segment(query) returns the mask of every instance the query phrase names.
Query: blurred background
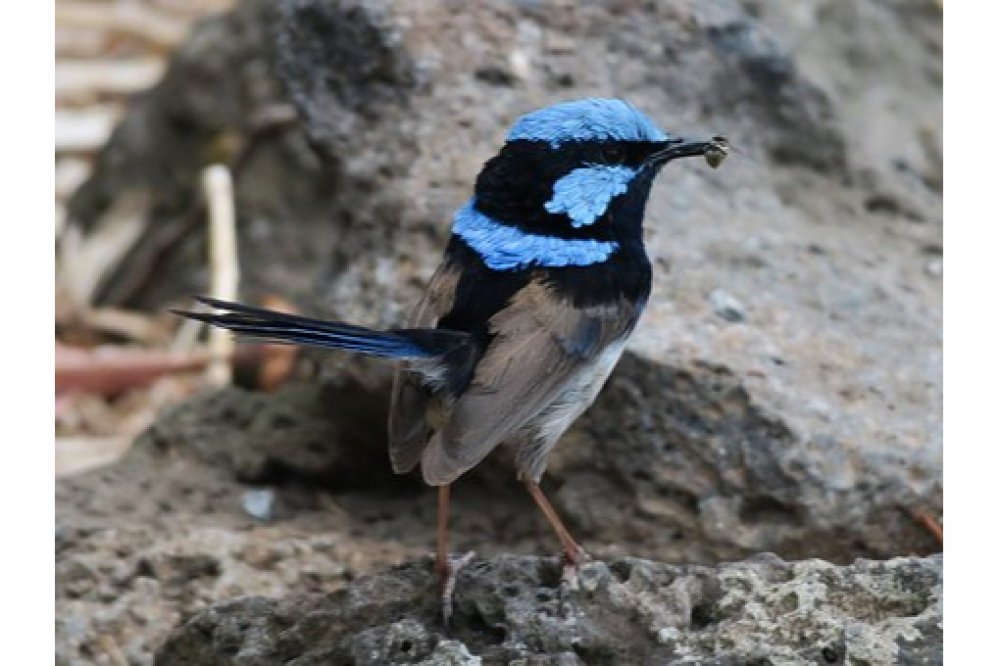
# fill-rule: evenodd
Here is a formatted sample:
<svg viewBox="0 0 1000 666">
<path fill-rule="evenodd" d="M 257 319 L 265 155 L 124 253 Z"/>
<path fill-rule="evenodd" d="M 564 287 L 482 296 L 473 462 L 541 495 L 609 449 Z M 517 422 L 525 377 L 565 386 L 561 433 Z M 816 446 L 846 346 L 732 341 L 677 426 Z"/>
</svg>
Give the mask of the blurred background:
<svg viewBox="0 0 1000 666">
<path fill-rule="evenodd" d="M 785 558 L 819 557 L 838 562 L 941 550 L 941 282 L 942 278 L 941 5 L 931 0 L 667 1 L 494 0 L 482 3 L 291 0 L 56 0 L 56 555 L 57 663 L 146 664 L 171 628 L 211 602 L 236 595 L 335 590 L 360 574 L 429 553 L 433 544 L 434 496 L 415 478 L 390 475 L 384 436 L 390 367 L 348 356 L 232 343 L 168 314 L 199 292 L 372 326 L 396 326 L 419 296 L 441 256 L 453 211 L 465 202 L 478 171 L 519 115 L 557 101 L 590 96 L 624 96 L 673 134 L 727 135 L 735 151 L 718 171 L 693 162 L 673 165 L 660 177 L 648 207 L 646 239 L 655 272 L 652 300 L 638 331 L 602 396 L 558 446 L 544 484 L 590 553 L 708 564 L 770 550 Z M 555 553 L 555 545 L 501 451 L 455 487 L 454 548 L 481 552 Z"/>
<path fill-rule="evenodd" d="M 98 154 L 125 113 L 131 99 L 156 84 L 165 72 L 170 57 L 199 19 L 231 9 L 233 0 L 153 0 L 114 2 L 60 0 L 56 5 L 56 33 L 55 224 L 58 283 L 56 295 L 56 353 L 60 394 L 56 417 L 56 475 L 61 476 L 109 462 L 124 452 L 136 434 L 150 423 L 158 407 L 177 400 L 196 388 L 198 378 L 172 376 L 177 362 L 161 353 L 169 349 L 176 324 L 167 318 L 118 307 L 96 307 L 97 288 L 103 275 L 110 271 L 130 248 L 140 221 L 129 220 L 119 224 L 119 231 L 83 242 L 78 228 L 66 221 L 70 197 L 93 173 Z"/>
</svg>

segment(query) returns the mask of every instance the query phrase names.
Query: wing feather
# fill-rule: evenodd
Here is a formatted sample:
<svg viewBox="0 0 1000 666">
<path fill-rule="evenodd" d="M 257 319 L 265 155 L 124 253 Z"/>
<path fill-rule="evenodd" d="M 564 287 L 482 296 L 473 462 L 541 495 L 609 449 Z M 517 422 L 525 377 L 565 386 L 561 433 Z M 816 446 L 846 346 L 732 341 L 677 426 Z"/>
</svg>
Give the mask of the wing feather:
<svg viewBox="0 0 1000 666">
<path fill-rule="evenodd" d="M 479 363 L 468 391 L 454 404 L 442 429 L 434 435 L 423 453 L 421 465 L 425 480 L 432 485 L 449 483 L 482 460 L 492 449 L 517 431 L 551 403 L 574 374 L 594 359 L 610 344 L 629 334 L 639 316 L 637 307 L 624 301 L 612 305 L 577 309 L 540 283 L 532 282 L 516 294 L 508 305 L 490 320 L 490 329 L 494 337 Z"/>
<path fill-rule="evenodd" d="M 413 469 L 420 460 L 421 454 L 430 437 L 432 426 L 427 420 L 434 396 L 418 382 L 418 378 L 403 368 L 397 368 L 394 375 L 390 401 L 388 429 L 390 460 L 395 473 L 404 473 Z M 447 262 L 439 267 L 432 277 L 423 297 L 414 310 L 405 325 L 409 328 L 433 328 L 441 317 L 451 309 L 459 277 L 458 270 Z"/>
</svg>

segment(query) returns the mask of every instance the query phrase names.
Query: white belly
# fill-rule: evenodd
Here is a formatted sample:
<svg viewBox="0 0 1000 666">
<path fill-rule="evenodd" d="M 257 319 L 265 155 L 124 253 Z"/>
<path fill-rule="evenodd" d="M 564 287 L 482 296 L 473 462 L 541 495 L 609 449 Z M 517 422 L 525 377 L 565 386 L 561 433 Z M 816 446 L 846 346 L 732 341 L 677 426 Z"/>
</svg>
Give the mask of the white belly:
<svg viewBox="0 0 1000 666">
<path fill-rule="evenodd" d="M 516 457 L 520 474 L 537 481 L 543 473 L 548 454 L 561 436 L 572 424 L 594 401 L 617 363 L 624 349 L 626 339 L 622 339 L 611 344 L 592 362 L 580 368 L 563 387 L 558 396 L 537 416 L 529 423 L 527 429 L 530 433 L 521 443 Z"/>
</svg>

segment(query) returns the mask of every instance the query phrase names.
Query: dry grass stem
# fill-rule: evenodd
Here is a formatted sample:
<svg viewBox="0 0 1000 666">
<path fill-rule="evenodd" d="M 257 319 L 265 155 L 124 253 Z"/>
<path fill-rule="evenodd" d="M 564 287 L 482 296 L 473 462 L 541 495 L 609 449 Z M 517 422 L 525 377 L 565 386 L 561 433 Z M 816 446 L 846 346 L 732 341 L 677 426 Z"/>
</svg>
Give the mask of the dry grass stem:
<svg viewBox="0 0 1000 666">
<path fill-rule="evenodd" d="M 117 107 L 95 105 L 76 110 L 57 109 L 55 115 L 55 153 L 80 152 L 87 153 L 96 151 L 102 147 L 110 136 L 114 126 L 122 112 Z"/>
<path fill-rule="evenodd" d="M 95 59 L 75 60 L 60 60 L 55 66 L 55 91 L 57 100 L 69 103 L 89 102 L 107 95 L 127 95 L 146 89 L 157 82 L 165 70 L 165 63 L 162 58 L 145 57 L 140 59 L 120 60 Z"/>
<path fill-rule="evenodd" d="M 55 6 L 56 25 L 61 28 L 83 28 L 96 29 L 140 39 L 159 49 L 168 50 L 178 45 L 187 32 L 188 24 L 164 13 L 136 3 L 106 3 L 63 0 Z"/>
<path fill-rule="evenodd" d="M 208 214 L 210 281 L 210 294 L 215 298 L 226 300 L 236 300 L 239 276 L 237 250 L 235 205 L 231 172 L 225 165 L 211 165 L 202 172 L 202 181 Z M 226 385 L 231 382 L 232 374 L 230 362 L 235 346 L 232 335 L 223 328 L 211 328 L 209 344 L 213 359 L 208 368 L 208 378 L 215 385 Z"/>
</svg>

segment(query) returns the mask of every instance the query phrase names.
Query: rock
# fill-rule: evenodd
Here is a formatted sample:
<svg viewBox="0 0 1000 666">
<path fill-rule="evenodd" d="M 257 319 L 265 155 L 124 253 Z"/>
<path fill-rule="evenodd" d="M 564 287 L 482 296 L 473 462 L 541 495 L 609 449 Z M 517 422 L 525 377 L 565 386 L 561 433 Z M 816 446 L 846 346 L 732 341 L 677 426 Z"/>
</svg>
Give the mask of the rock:
<svg viewBox="0 0 1000 666">
<path fill-rule="evenodd" d="M 756 403 L 744 383 L 725 367 L 707 364 L 676 367 L 651 363 L 639 356 L 626 353 L 599 399 L 557 450 L 550 473 L 558 487 L 554 501 L 586 544 L 596 544 L 600 554 L 625 554 L 620 544 L 637 544 L 644 556 L 686 562 L 715 562 L 769 550 L 793 558 L 820 557 L 845 564 L 858 557 L 890 557 L 897 554 L 937 552 L 940 544 L 905 510 L 926 501 L 904 477 L 879 471 L 876 483 L 871 469 L 853 457 L 848 447 L 833 439 L 811 442 L 789 428 L 782 418 Z"/>
<path fill-rule="evenodd" d="M 718 287 L 710 293 L 708 299 L 716 315 L 731 323 L 738 323 L 745 320 L 745 311 L 743 305 L 733 296 L 728 292 Z"/>
<path fill-rule="evenodd" d="M 265 522 L 270 521 L 274 516 L 275 494 L 274 490 L 269 488 L 256 488 L 246 491 L 243 495 L 243 506 L 248 515 L 260 521 Z"/>
<path fill-rule="evenodd" d="M 725 70 L 713 84 L 717 93 L 716 100 L 720 105 L 732 105 L 760 119 L 760 124 L 772 128 L 773 136 L 767 148 L 776 162 L 788 164 L 804 164 L 820 170 L 842 172 L 846 167 L 846 153 L 845 138 L 837 126 L 835 105 L 825 92 L 800 74 L 794 60 L 761 23 L 737 12 L 719 11 L 724 5 L 702 8 L 696 15 L 716 54 L 737 71 Z"/>
<path fill-rule="evenodd" d="M 580 571 L 580 589 L 561 588 L 558 560 L 515 555 L 475 560 L 459 573 L 453 618 L 446 638 L 441 624 L 435 577 L 429 559 L 412 563 L 356 581 L 337 594 L 325 596 L 293 596 L 277 600 L 250 597 L 222 602 L 198 614 L 172 633 L 157 655 L 157 663 L 199 665 L 295 663 L 300 664 L 477 664 L 595 664 L 650 663 L 692 664 L 799 663 L 941 664 L 942 660 L 942 557 L 898 558 L 882 562 L 863 560 L 839 567 L 817 560 L 787 562 L 769 555 L 714 567 L 678 566 L 633 558 L 591 562 Z"/>
<path fill-rule="evenodd" d="M 205 394 L 167 411 L 139 440 L 138 446 L 156 451 L 185 449 L 203 464 L 222 468 L 239 480 L 257 484 L 268 484 L 292 478 L 334 485 L 342 490 L 375 482 L 392 482 L 392 473 L 384 467 L 385 456 L 383 431 L 387 413 L 383 394 L 376 396 L 349 378 L 339 377 L 340 384 L 292 384 L 282 388 L 277 397 L 236 388 Z M 272 509 L 281 504 L 272 499 Z"/>
<path fill-rule="evenodd" d="M 743 557 L 762 550 L 797 558 L 820 557 L 844 564 L 858 557 L 889 557 L 903 553 L 933 553 L 941 547 L 933 535 L 907 511 L 927 502 L 902 475 L 879 472 L 878 478 L 837 439 L 805 440 L 777 416 L 754 402 L 745 384 L 727 368 L 704 363 L 672 367 L 626 352 L 598 400 L 556 448 L 546 481 L 556 487 L 552 500 L 590 552 L 608 557 L 629 553 L 663 560 L 708 563 Z M 137 443 L 134 453 L 137 465 L 147 456 L 179 455 L 213 467 L 230 478 L 255 483 L 279 483 L 274 500 L 285 519 L 316 504 L 288 487 L 290 482 L 327 489 L 339 495 L 360 487 L 386 501 L 395 494 L 419 487 L 413 477 L 393 477 L 387 466 L 383 430 L 385 384 L 372 395 L 362 394 L 350 378 L 332 377 L 322 384 L 292 384 L 270 395 L 230 389 L 204 395 L 167 412 Z M 502 449 L 471 475 L 493 499 L 522 496 L 508 452 Z M 478 537 L 469 547 L 495 549 L 511 545 L 508 532 L 485 524 L 471 528 Z M 536 516 L 532 506 L 495 505 L 490 514 Z M 413 527 L 430 529 L 432 523 L 420 513 Z M 546 544 L 547 529 L 541 522 L 535 534 Z M 933 478 L 932 469 L 920 473 Z"/>
</svg>

